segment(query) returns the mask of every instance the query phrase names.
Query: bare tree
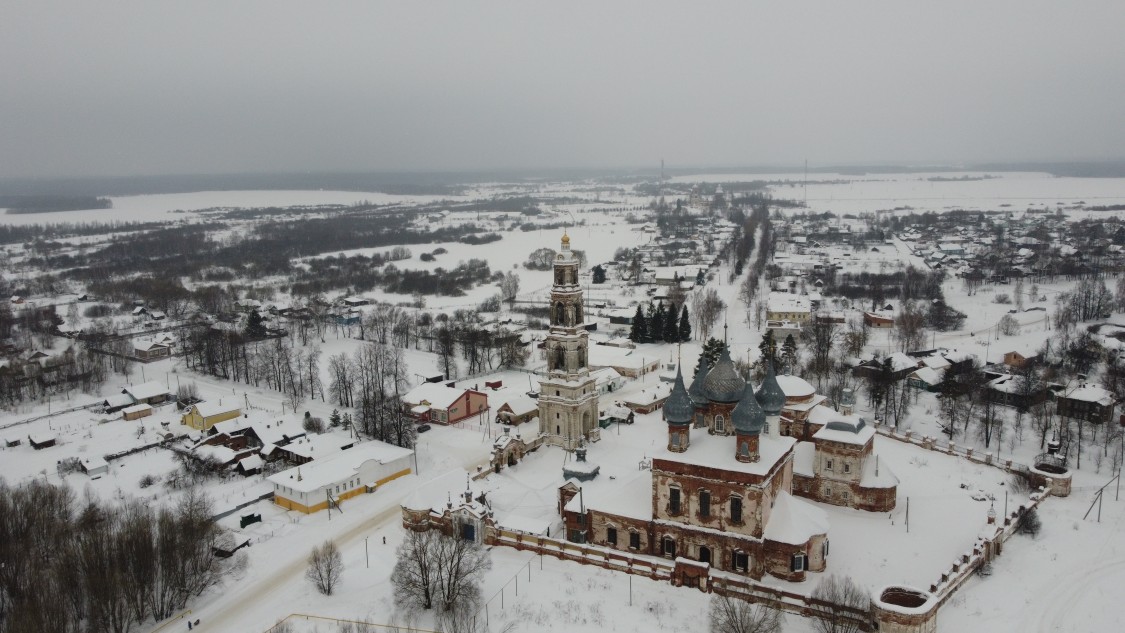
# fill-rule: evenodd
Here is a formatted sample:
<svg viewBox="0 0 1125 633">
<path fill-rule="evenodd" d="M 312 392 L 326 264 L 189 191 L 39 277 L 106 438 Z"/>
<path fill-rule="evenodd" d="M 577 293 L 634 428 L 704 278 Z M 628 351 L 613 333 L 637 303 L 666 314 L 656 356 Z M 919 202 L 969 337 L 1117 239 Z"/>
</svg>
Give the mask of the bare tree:
<svg viewBox="0 0 1125 633">
<path fill-rule="evenodd" d="M 726 595 L 714 594 L 711 599 L 709 610 L 710 632 L 715 633 L 781 633 L 785 616 L 777 609 L 763 604 L 756 604 Z"/>
<path fill-rule="evenodd" d="M 863 630 L 863 620 L 857 615 L 868 612 L 870 608 L 870 598 L 867 592 L 850 577 L 838 576 L 834 574 L 823 579 L 812 592 L 811 597 L 823 603 L 823 607 L 815 612 L 813 618 L 813 628 L 819 633 L 858 633 Z"/>
<path fill-rule="evenodd" d="M 395 604 L 408 610 L 430 609 L 437 605 L 443 613 L 479 604 L 480 586 L 483 575 L 492 566 L 488 551 L 473 541 L 445 535 L 437 531 L 417 532 L 410 531 L 397 551 L 398 558 L 391 576 L 392 583 L 395 588 Z"/>
<path fill-rule="evenodd" d="M 331 595 L 336 586 L 343 571 L 343 560 L 338 548 L 333 541 L 327 540 L 321 545 L 313 548 L 308 559 L 308 567 L 306 571 L 306 578 L 313 583 L 319 592 L 325 595 Z"/>
<path fill-rule="evenodd" d="M 726 306 L 714 288 L 704 288 L 693 293 L 692 310 L 695 321 L 694 329 L 701 339 L 706 340 L 710 335 L 711 330 Z"/>
<path fill-rule="evenodd" d="M 394 599 L 397 606 L 408 611 L 425 610 L 431 609 L 434 603 L 436 566 L 434 541 L 441 536 L 435 531 L 419 532 L 411 530 L 405 532 L 404 538 L 397 551 L 397 560 L 391 576 L 391 582 L 394 589 Z"/>
<path fill-rule="evenodd" d="M 518 294 L 520 286 L 520 278 L 515 272 L 508 272 L 500 282 L 501 298 L 509 304 L 509 309 L 513 309 L 515 300 Z"/>
</svg>

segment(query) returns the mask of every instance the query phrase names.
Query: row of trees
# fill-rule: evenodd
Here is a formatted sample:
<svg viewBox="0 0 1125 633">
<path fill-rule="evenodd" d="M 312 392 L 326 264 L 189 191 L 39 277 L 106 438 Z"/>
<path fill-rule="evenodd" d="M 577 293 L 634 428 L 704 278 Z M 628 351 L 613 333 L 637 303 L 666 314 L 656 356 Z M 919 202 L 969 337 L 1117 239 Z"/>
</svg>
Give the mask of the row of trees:
<svg viewBox="0 0 1125 633">
<path fill-rule="evenodd" d="M 641 343 L 661 342 L 670 343 L 687 342 L 691 340 L 692 329 L 686 304 L 682 306 L 677 321 L 675 305 L 671 303 L 666 310 L 664 304 L 660 304 L 655 308 L 649 303 L 647 316 L 645 315 L 641 305 L 638 305 L 634 316 L 629 338 L 634 342 Z"/>
<path fill-rule="evenodd" d="M 114 507 L 92 499 L 78 504 L 71 489 L 35 481 L 14 488 L 0 482 L 0 633 L 125 633 L 148 619 L 159 621 L 184 608 L 189 600 L 217 584 L 231 566 L 223 564 L 214 552 L 227 536 L 213 523 L 210 501 L 196 490 L 188 491 L 175 507 L 155 508 L 137 501 Z"/>
</svg>

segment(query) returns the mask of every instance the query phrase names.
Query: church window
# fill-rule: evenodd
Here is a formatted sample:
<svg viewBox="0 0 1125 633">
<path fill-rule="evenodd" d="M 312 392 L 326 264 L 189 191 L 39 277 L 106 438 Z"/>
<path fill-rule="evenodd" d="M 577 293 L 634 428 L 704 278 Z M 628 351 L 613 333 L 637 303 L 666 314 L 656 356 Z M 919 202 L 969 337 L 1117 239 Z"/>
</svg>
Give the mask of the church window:
<svg viewBox="0 0 1125 633">
<path fill-rule="evenodd" d="M 629 542 L 629 547 L 635 550 L 640 549 L 640 533 L 635 531 L 630 531 Z"/>
<path fill-rule="evenodd" d="M 715 431 L 720 433 L 725 431 L 725 419 L 723 415 L 717 415 L 715 418 Z"/>
<path fill-rule="evenodd" d="M 699 502 L 700 506 L 699 513 L 701 518 L 710 518 L 711 493 L 705 490 L 700 492 Z"/>
<path fill-rule="evenodd" d="M 735 570 L 744 572 L 748 570 L 748 564 L 749 558 L 746 552 L 739 550 L 734 550 L 732 558 L 732 565 Z"/>
<path fill-rule="evenodd" d="M 560 425 L 556 425 L 556 435 L 561 435 L 561 427 Z"/>
<path fill-rule="evenodd" d="M 851 472 L 850 464 L 845 462 L 843 465 L 843 472 L 846 474 Z"/>
<path fill-rule="evenodd" d="M 681 491 L 677 488 L 671 488 L 670 490 L 669 505 L 670 513 L 674 515 L 680 514 L 681 510 Z"/>
<path fill-rule="evenodd" d="M 844 490 L 841 494 L 841 496 L 843 501 L 846 502 L 849 500 L 849 492 Z"/>
<path fill-rule="evenodd" d="M 791 571 L 800 572 L 806 570 L 806 555 L 803 553 L 793 554 L 791 561 Z"/>
<path fill-rule="evenodd" d="M 610 527 L 607 530 L 607 534 L 606 539 L 608 544 L 615 546 L 617 545 L 617 532 L 616 528 Z"/>
<path fill-rule="evenodd" d="M 671 436 L 671 445 L 676 448 L 680 447 L 681 443 L 680 434 L 677 432 L 673 432 Z"/>
<path fill-rule="evenodd" d="M 749 455 L 747 442 L 744 441 L 740 443 L 739 451 L 741 455 L 745 456 Z"/>
<path fill-rule="evenodd" d="M 833 471 L 833 466 L 832 459 L 826 459 L 825 462 L 825 470 L 829 471 Z"/>
<path fill-rule="evenodd" d="M 665 537 L 663 540 L 663 552 L 665 556 L 675 557 L 676 553 L 676 544 L 673 538 L 669 537 Z"/>
<path fill-rule="evenodd" d="M 831 499 L 833 495 L 832 489 L 830 486 L 826 486 L 825 489 L 825 497 Z"/>
<path fill-rule="evenodd" d="M 732 523 L 742 523 L 742 499 L 739 497 L 731 497 L 730 502 L 730 518 Z"/>
</svg>

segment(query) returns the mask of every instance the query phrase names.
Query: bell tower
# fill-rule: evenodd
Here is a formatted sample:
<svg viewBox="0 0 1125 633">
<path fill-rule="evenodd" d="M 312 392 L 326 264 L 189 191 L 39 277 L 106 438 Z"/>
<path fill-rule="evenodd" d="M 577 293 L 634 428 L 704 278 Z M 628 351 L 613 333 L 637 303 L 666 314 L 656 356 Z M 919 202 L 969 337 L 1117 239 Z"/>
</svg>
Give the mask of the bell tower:
<svg viewBox="0 0 1125 633">
<path fill-rule="evenodd" d="M 564 232 L 561 242 L 561 250 L 556 257 L 553 271 L 554 277 L 549 306 L 550 328 L 545 343 L 548 377 L 541 380 L 539 402 L 540 433 L 549 437 L 550 441 L 570 449 L 577 446 L 579 439 L 598 423 L 598 396 L 595 380 L 589 375 L 588 360 L 588 334 L 584 326 L 585 318 L 582 291 L 578 281 L 578 261 L 571 251 L 569 236 Z"/>
</svg>

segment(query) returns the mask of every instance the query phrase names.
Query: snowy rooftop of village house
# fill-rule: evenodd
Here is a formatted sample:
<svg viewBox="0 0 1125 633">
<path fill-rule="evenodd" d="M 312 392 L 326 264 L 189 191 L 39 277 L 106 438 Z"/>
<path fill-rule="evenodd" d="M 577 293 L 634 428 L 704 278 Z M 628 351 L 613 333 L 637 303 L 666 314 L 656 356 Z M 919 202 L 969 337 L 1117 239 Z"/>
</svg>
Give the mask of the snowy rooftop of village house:
<svg viewBox="0 0 1125 633">
<path fill-rule="evenodd" d="M 140 384 L 124 388 L 123 391 L 137 400 L 142 400 L 168 394 L 169 390 L 166 385 L 157 381 L 150 381 Z"/>
<path fill-rule="evenodd" d="M 359 467 L 368 460 L 375 460 L 381 463 L 393 461 L 412 454 L 411 450 L 372 440 L 355 446 L 350 449 L 336 453 L 330 457 L 285 470 L 269 477 L 268 481 L 274 484 L 288 487 L 299 492 L 312 492 L 346 479 L 358 472 Z"/>
<path fill-rule="evenodd" d="M 791 293 L 771 292 L 768 298 L 768 311 L 773 312 L 807 312 L 811 310 L 810 303 L 808 297 L 796 295 Z"/>
<path fill-rule="evenodd" d="M 200 415 L 204 418 L 240 410 L 240 405 L 235 402 L 229 401 L 225 404 L 220 400 L 206 400 L 190 406 Z"/>
<path fill-rule="evenodd" d="M 621 401 L 627 404 L 642 405 L 648 405 L 668 396 L 671 392 L 672 386 L 666 383 L 655 383 L 650 386 L 646 387 L 640 391 L 621 396 Z"/>
<path fill-rule="evenodd" d="M 1112 393 L 1098 385 L 1091 383 L 1083 383 L 1069 391 L 1065 395 L 1068 399 L 1096 403 L 1102 406 L 1109 406 L 1113 404 L 1115 399 Z"/>
<path fill-rule="evenodd" d="M 346 447 L 356 443 L 355 439 L 349 435 L 327 432 L 327 433 L 307 435 L 284 446 L 284 448 L 293 455 L 315 460 L 321 460 L 342 450 Z"/>
<path fill-rule="evenodd" d="M 410 403 L 428 403 L 429 406 L 441 409 L 447 408 L 466 392 L 464 388 L 449 387 L 442 383 L 430 383 L 426 382 L 415 387 L 402 396 L 402 401 Z"/>
<path fill-rule="evenodd" d="M 122 412 L 126 414 L 140 413 L 141 412 L 152 409 L 151 405 L 142 403 L 124 408 Z"/>
<path fill-rule="evenodd" d="M 653 454 L 654 458 L 713 468 L 764 476 L 781 460 L 787 456 L 796 442 L 795 438 L 784 436 L 773 438 L 763 433 L 759 439 L 759 462 L 741 462 L 736 459 L 736 443 L 735 436 L 711 435 L 704 429 L 690 429 L 690 443 L 686 451 L 679 453 L 670 451 L 664 446 Z"/>
</svg>

